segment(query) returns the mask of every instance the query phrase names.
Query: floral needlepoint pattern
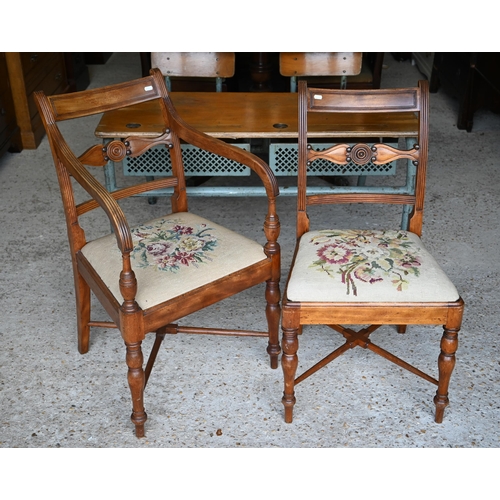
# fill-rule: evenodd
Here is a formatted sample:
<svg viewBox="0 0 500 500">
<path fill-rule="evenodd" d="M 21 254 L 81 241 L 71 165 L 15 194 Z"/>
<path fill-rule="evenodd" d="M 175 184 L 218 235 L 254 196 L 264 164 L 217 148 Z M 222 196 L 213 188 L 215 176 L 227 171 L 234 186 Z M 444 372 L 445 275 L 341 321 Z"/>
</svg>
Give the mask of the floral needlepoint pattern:
<svg viewBox="0 0 500 500">
<path fill-rule="evenodd" d="M 132 234 L 134 242 L 134 249 L 131 255 L 136 261 L 139 267 L 155 266 L 159 270 L 177 273 L 183 266 L 192 266 L 196 267 L 212 259 L 209 253 L 214 251 L 218 244 L 217 238 L 211 233 L 212 229 L 205 224 L 193 226 L 181 224 L 179 220 L 173 219 L 158 219 L 154 225 L 140 227 L 132 230 Z"/>
<path fill-rule="evenodd" d="M 346 286 L 346 294 L 357 296 L 358 292 L 357 283 L 362 282 L 372 284 L 388 279 L 398 292 L 402 292 L 409 287 L 409 277 L 418 277 L 420 273 L 421 259 L 418 254 L 418 249 L 404 231 L 345 231 L 323 230 L 309 242 L 318 247 L 316 251 L 317 259 L 310 265 L 319 271 L 327 273 L 332 278 L 339 278 Z"/>
</svg>

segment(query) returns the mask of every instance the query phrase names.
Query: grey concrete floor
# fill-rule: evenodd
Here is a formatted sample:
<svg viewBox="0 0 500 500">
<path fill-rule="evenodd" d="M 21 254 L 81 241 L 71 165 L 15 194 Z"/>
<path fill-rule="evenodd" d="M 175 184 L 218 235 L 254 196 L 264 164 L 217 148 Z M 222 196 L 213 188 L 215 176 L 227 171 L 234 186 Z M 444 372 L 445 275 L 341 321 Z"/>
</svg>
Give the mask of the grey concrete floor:
<svg viewBox="0 0 500 500">
<path fill-rule="evenodd" d="M 440 425 L 433 422 L 435 387 L 362 349 L 352 350 L 297 387 L 294 423 L 283 423 L 282 371 L 269 369 L 265 340 L 178 335 L 166 339 L 146 391 L 145 402 L 148 417 L 145 439 L 136 439 L 130 419 L 131 403 L 127 384 L 124 345 L 117 330 L 93 329 L 89 354 L 79 355 L 76 344 L 74 294 L 61 200 L 47 139 L 36 149 L 0 157 L 1 226 L 2 234 L 0 357 L 0 448 L 469 448 L 497 448 L 499 444 L 500 389 L 499 326 L 499 259 L 500 117 L 484 110 L 476 113 L 472 133 L 456 129 L 457 102 L 442 92 L 431 94 L 430 159 L 423 238 L 464 298 L 466 306 L 456 365 L 450 385 L 450 404 Z M 435 374 L 441 331 L 433 327 L 410 327 L 407 336 L 397 335 L 391 327 L 376 333 L 376 340 L 423 369 Z M 237 323 L 244 328 L 264 328 L 263 289 L 258 287 L 191 318 L 211 325 Z M 253 228 L 253 219 L 265 209 L 261 199 L 196 199 L 192 199 L 190 209 L 233 228 L 248 227 L 249 234 L 261 239 L 260 228 Z M 92 88 L 141 76 L 138 54 L 115 53 L 104 66 L 90 66 Z M 305 329 L 299 352 L 301 370 L 341 343 L 330 331 L 320 327 Z M 397 62 L 387 53 L 382 78 L 382 87 L 413 86 L 423 76 L 410 61 Z M 282 197 L 277 205 L 282 224 L 283 278 L 290 262 L 294 238 L 294 198 Z M 132 218 L 155 217 L 168 209 L 166 199 L 153 206 L 140 197 L 124 204 Z M 336 225 L 368 224 L 368 214 L 355 207 L 336 214 Z M 76 145 L 84 147 L 83 135 L 91 136 L 98 119 L 67 125 Z M 88 221 L 89 235 L 108 230 L 105 219 L 93 215 Z M 103 310 L 96 304 L 95 319 L 107 319 Z M 146 353 L 151 339 L 144 341 Z"/>
</svg>

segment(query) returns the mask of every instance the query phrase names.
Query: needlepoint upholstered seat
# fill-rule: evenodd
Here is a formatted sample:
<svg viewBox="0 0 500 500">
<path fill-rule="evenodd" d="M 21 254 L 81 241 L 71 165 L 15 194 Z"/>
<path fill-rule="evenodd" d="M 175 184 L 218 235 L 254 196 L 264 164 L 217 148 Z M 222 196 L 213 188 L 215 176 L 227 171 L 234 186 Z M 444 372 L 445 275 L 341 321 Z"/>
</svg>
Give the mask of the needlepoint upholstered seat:
<svg viewBox="0 0 500 500">
<path fill-rule="evenodd" d="M 345 230 L 319 230 L 305 233 L 301 238 L 296 259 L 287 289 L 289 300 L 301 302 L 451 302 L 459 300 L 459 295 L 455 287 L 431 255 L 425 248 L 417 235 L 407 231 Z"/>
<path fill-rule="evenodd" d="M 210 283 L 252 265 L 268 259 L 261 244 L 189 212 L 181 212 L 131 228 L 134 248 L 130 255 L 138 286 L 136 301 L 140 308 L 146 309 Z M 121 299 L 119 283 L 116 279 L 122 269 L 121 254 L 117 247 L 115 235 L 109 235 L 87 243 L 80 251 L 96 271 L 117 300 Z"/>
</svg>

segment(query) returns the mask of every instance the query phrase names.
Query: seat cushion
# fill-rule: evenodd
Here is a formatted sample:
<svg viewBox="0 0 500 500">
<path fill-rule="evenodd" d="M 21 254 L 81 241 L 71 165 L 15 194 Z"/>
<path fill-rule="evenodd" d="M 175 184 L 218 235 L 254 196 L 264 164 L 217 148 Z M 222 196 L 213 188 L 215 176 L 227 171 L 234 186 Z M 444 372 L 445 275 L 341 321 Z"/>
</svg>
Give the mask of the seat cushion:
<svg viewBox="0 0 500 500">
<path fill-rule="evenodd" d="M 291 301 L 311 302 L 455 302 L 459 297 L 457 290 L 424 246 L 416 234 L 405 231 L 339 230 L 320 230 L 306 233 L 301 238 L 298 251 L 289 281 L 287 294 Z"/>
<path fill-rule="evenodd" d="M 135 248 L 131 254 L 131 262 L 138 284 L 136 300 L 142 309 L 146 309 L 204 285 L 266 259 L 262 245 L 199 216 L 189 213 L 175 213 L 146 223 L 131 229 Z M 83 248 L 82 252 L 118 301 L 123 302 L 119 287 L 119 276 L 122 269 L 121 254 L 117 246 L 116 237 L 112 234 L 87 243 Z"/>
</svg>

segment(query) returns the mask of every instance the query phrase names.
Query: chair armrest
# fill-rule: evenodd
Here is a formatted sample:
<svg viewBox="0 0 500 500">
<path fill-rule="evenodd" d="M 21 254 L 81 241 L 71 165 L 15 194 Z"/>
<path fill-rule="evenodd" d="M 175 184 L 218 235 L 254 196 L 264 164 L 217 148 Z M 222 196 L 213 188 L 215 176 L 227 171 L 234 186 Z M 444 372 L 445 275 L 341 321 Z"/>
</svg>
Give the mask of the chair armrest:
<svg viewBox="0 0 500 500">
<path fill-rule="evenodd" d="M 163 100 L 175 122 L 171 124 L 178 137 L 188 143 L 199 148 L 207 151 L 238 162 L 248 167 L 257 174 L 264 186 L 268 198 L 276 198 L 279 194 L 279 187 L 275 176 L 268 164 L 254 154 L 210 136 L 196 129 L 187 123 L 178 115 L 168 98 Z"/>
<path fill-rule="evenodd" d="M 87 170 L 84 166 L 74 155 L 65 144 L 64 142 L 60 142 L 63 146 L 60 150 L 66 169 L 92 198 L 104 211 L 109 219 L 114 231 L 117 241 L 118 246 L 122 254 L 129 254 L 133 249 L 133 243 L 130 228 L 125 215 L 113 195 L 106 190 Z M 81 211 L 80 214 L 91 209 Z M 58 135 L 58 130 L 53 133 Z M 59 145 L 55 145 L 59 150 Z"/>
</svg>

